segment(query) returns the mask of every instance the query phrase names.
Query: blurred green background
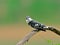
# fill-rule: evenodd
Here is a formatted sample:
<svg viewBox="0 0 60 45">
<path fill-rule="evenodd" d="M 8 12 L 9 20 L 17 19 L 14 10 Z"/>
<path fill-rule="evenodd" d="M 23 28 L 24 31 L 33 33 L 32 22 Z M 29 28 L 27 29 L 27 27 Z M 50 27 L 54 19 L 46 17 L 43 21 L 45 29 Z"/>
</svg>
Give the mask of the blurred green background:
<svg viewBox="0 0 60 45">
<path fill-rule="evenodd" d="M 28 26 L 26 22 L 25 21 L 25 17 L 28 16 L 29 16 L 38 21 L 46 25 L 53 26 L 57 28 L 58 29 L 60 29 L 60 0 L 0 0 L 0 45 L 16 45 L 17 42 L 21 40 L 24 36 L 32 30 L 32 28 Z M 60 45 L 60 37 L 52 32 L 48 31 L 46 32 L 40 32 L 31 38 L 31 40 L 27 43 L 24 45 Z"/>
</svg>

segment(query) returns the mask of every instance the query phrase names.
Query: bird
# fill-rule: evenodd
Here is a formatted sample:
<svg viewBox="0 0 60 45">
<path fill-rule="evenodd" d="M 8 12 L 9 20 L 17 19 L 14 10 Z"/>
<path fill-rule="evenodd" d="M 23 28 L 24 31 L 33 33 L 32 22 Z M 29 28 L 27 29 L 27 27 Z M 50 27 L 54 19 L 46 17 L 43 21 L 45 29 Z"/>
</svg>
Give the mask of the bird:
<svg viewBox="0 0 60 45">
<path fill-rule="evenodd" d="M 30 17 L 31 16 L 26 16 L 26 21 L 28 24 L 29 25 L 33 28 L 37 30 L 34 31 L 45 31 L 46 33 L 46 30 L 49 30 L 59 35 L 60 35 L 60 31 L 55 28 L 51 26 L 47 26 L 43 24 L 42 24 L 35 20 Z"/>
<path fill-rule="evenodd" d="M 28 42 L 31 37 L 37 33 L 37 32 L 42 31 L 46 32 L 46 30 L 49 30 L 57 34 L 58 35 L 60 35 L 60 31 L 55 28 L 51 26 L 47 26 L 43 24 L 42 24 L 37 21 L 33 19 L 29 16 L 26 16 L 26 20 L 27 24 L 31 26 L 31 27 L 35 29 L 33 30 L 28 34 L 20 41 L 15 45 L 22 45 L 27 42 Z"/>
</svg>

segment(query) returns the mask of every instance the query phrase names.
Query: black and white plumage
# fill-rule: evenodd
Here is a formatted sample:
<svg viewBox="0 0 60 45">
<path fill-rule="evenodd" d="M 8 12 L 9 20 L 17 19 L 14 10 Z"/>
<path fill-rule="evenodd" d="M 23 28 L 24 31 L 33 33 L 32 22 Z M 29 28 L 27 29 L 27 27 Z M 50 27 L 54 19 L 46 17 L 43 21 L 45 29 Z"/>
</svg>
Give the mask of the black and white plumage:
<svg viewBox="0 0 60 45">
<path fill-rule="evenodd" d="M 26 22 L 29 23 L 27 24 L 34 28 L 38 30 L 38 31 L 42 30 L 43 31 L 49 30 L 52 31 L 57 34 L 60 35 L 60 31 L 50 26 L 45 26 L 45 25 L 38 22 L 34 20 L 28 16 L 26 18 Z"/>
<path fill-rule="evenodd" d="M 40 30 L 45 31 L 48 27 L 34 20 L 28 16 L 26 18 L 26 22 L 29 23 L 27 24 L 34 28 L 38 30 Z"/>
<path fill-rule="evenodd" d="M 60 31 L 50 26 L 46 26 L 34 20 L 28 16 L 26 17 L 26 21 L 28 24 L 29 25 L 34 28 L 36 29 L 34 30 L 33 30 L 28 34 L 20 41 L 15 45 L 22 45 L 28 41 L 31 37 L 41 30 L 44 31 L 49 30 L 59 35 L 60 35 Z"/>
</svg>

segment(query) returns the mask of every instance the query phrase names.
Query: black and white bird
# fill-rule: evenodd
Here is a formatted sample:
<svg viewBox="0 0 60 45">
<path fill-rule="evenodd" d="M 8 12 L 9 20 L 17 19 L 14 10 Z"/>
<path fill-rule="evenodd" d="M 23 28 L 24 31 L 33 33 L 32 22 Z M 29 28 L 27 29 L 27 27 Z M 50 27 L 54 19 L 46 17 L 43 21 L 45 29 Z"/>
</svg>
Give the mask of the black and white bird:
<svg viewBox="0 0 60 45">
<path fill-rule="evenodd" d="M 60 31 L 56 29 L 53 27 L 49 26 L 45 26 L 45 25 L 38 22 L 32 19 L 31 17 L 27 16 L 26 17 L 26 21 L 28 24 L 29 25 L 33 28 L 37 30 L 38 31 L 42 30 L 43 31 L 49 30 L 54 32 L 59 35 L 60 35 Z"/>
</svg>

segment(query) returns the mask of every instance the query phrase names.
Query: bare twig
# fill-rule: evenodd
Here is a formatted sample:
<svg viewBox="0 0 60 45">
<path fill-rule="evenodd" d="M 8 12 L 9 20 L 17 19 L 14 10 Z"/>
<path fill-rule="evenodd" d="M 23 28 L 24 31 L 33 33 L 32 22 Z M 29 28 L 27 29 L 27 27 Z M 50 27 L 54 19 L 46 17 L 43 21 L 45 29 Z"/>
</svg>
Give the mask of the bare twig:
<svg viewBox="0 0 60 45">
<path fill-rule="evenodd" d="M 15 45 L 24 45 L 24 43 L 25 43 L 34 35 L 39 31 L 36 30 L 34 30 L 32 31 L 28 34 L 20 41 Z"/>
<path fill-rule="evenodd" d="M 37 31 L 39 30 L 34 30 L 32 31 L 28 34 L 20 41 L 15 45 L 24 45 L 24 43 L 25 43 L 34 35 L 41 30 Z M 49 27 L 48 30 L 49 30 L 59 35 L 60 35 L 60 31 L 52 27 Z"/>
</svg>

